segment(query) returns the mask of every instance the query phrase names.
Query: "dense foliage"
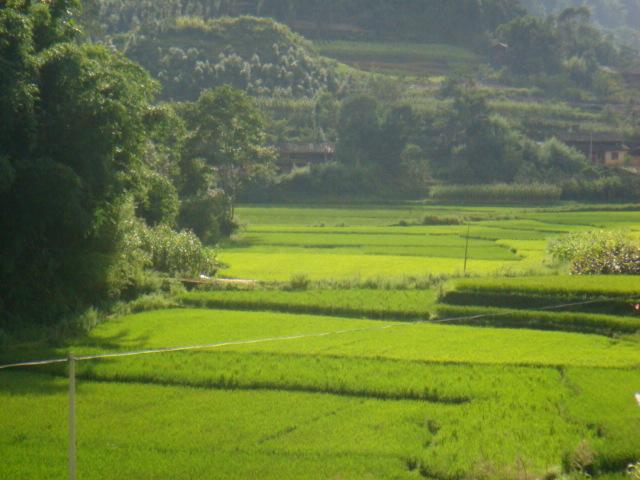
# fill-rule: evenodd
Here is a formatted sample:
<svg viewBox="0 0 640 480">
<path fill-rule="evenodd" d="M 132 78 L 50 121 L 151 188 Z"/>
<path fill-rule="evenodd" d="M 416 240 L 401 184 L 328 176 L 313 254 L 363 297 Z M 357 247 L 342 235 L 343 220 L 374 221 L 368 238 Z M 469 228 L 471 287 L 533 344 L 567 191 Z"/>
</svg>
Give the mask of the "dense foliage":
<svg viewBox="0 0 640 480">
<path fill-rule="evenodd" d="M 640 275 L 640 246 L 637 241 L 623 232 L 609 231 L 591 231 L 591 232 L 572 234 L 549 243 L 549 251 L 556 260 L 569 263 L 571 273 L 578 275 L 627 274 Z"/>
<path fill-rule="evenodd" d="M 520 203 L 533 204 L 553 203 L 560 199 L 562 191 L 558 186 L 532 183 L 530 184 L 496 184 L 474 185 L 444 185 L 433 187 L 430 191 L 430 198 L 438 202 L 448 203 L 471 204 L 516 204 Z"/>
<path fill-rule="evenodd" d="M 553 89 L 565 95 L 579 97 L 581 89 L 595 92 L 601 96 L 614 96 L 621 89 L 620 80 L 610 67 L 628 68 L 629 58 L 606 36 L 591 22 L 590 11 L 584 8 L 569 8 L 559 13 L 543 19 L 532 15 L 520 17 L 500 26 L 495 34 L 506 48 L 497 58 L 498 63 L 506 65 L 513 76 L 521 81 L 526 78 L 528 82 Z"/>
<path fill-rule="evenodd" d="M 74 2 L 60 0 L 50 4 L 13 2 L 0 8 L 0 58 L 3 64 L 0 82 L 0 110 L 4 118 L 0 122 L 0 153 L 6 181 L 2 190 L 0 230 L 11 233 L 2 235 L 0 276 L 3 286 L 3 316 L 22 314 L 28 317 L 54 318 L 87 302 L 95 301 L 125 288 L 127 282 L 117 274 L 121 271 L 126 233 L 121 227 L 127 216 L 126 195 L 137 188 L 142 167 L 140 157 L 144 142 L 144 115 L 156 86 L 144 71 L 119 55 L 115 55 L 100 47 L 74 43 L 76 30 L 68 12 Z"/>
<path fill-rule="evenodd" d="M 244 14 L 271 17 L 295 27 L 308 35 L 324 37 L 370 38 L 399 40 L 428 41 L 472 42 L 523 11 L 517 0 L 470 0 L 463 2 L 453 2 L 445 0 L 353 0 L 349 1 L 333 0 L 320 2 L 313 0 L 294 1 L 284 0 L 265 0 L 258 2 L 249 2 L 236 0 L 92 0 L 90 9 L 94 31 L 110 33 L 126 32 L 136 28 L 150 29 L 160 29 L 181 15 L 200 16 L 206 19 L 227 15 L 240 15 Z"/>
<path fill-rule="evenodd" d="M 637 0 L 521 0 L 521 3 L 530 10 L 538 14 L 547 14 L 558 13 L 566 8 L 573 7 L 586 6 L 591 10 L 592 14 L 597 21 L 604 26 L 611 28 L 615 28 L 621 26 L 637 27 L 640 19 L 640 2 Z"/>
<path fill-rule="evenodd" d="M 225 85 L 213 91 L 205 91 L 196 102 L 181 104 L 177 108 L 185 122 L 188 132 L 184 140 L 179 187 L 183 200 L 179 221 L 181 226 L 192 229 L 204 242 L 213 243 L 231 234 L 235 226 L 233 222 L 233 203 L 244 184 L 268 172 L 274 154 L 270 148 L 264 146 L 265 135 L 262 129 L 262 117 L 246 95 Z"/>
<path fill-rule="evenodd" d="M 99 306 L 158 288 L 157 274 L 182 275 L 213 274 L 216 269 L 214 257 L 200 242 L 214 243 L 231 232 L 232 202 L 245 177 L 254 176 L 252 164 L 270 160 L 270 152 L 261 146 L 264 138 L 258 113 L 245 95 L 228 87 L 203 95 L 199 103 L 181 105 L 179 116 L 170 106 L 152 106 L 157 85 L 141 67 L 104 47 L 81 43 L 73 17 L 76 2 L 69 0 L 46 2 L 13 1 L 0 7 L 0 146 L 0 231 L 0 281 L 3 286 L 0 317 L 11 328 L 24 323 L 53 322 L 91 305 Z M 201 230 L 203 219 L 197 212 L 204 205 L 208 218 Z M 176 226 L 190 231 L 175 231 Z"/>
<path fill-rule="evenodd" d="M 127 53 L 129 57 L 139 62 L 162 82 L 164 98 L 179 100 L 195 100 L 202 90 L 225 84 L 232 85 L 254 95 L 299 96 L 312 96 L 322 90 L 336 91 L 342 81 L 335 72 L 334 67 L 316 53 L 308 42 L 284 26 L 271 20 L 252 17 L 214 19 L 205 21 L 200 18 L 178 18 L 175 23 L 159 31 L 150 32 L 135 39 L 128 47 Z"/>
</svg>

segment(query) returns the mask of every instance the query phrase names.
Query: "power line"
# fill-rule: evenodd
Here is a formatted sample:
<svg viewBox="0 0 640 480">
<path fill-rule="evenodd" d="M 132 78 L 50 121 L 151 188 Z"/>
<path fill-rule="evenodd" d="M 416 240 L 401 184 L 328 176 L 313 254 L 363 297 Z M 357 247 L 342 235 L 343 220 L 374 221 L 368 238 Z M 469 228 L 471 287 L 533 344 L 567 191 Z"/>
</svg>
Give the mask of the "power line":
<svg viewBox="0 0 640 480">
<path fill-rule="evenodd" d="M 75 361 L 81 361 L 112 358 L 136 356 L 140 355 L 199 350 L 218 348 L 228 346 L 246 345 L 279 341 L 286 341 L 310 338 L 316 338 L 364 331 L 383 330 L 391 328 L 397 325 L 387 325 L 376 327 L 340 330 L 336 331 L 275 337 L 270 337 L 258 339 L 219 342 L 210 344 L 195 345 L 189 346 L 169 347 L 154 349 L 91 355 L 77 356 L 73 357 Z M 0 370 L 14 368 L 47 365 L 65 363 L 69 361 L 68 357 L 59 359 L 28 361 L 4 365 L 0 365 Z"/>
</svg>

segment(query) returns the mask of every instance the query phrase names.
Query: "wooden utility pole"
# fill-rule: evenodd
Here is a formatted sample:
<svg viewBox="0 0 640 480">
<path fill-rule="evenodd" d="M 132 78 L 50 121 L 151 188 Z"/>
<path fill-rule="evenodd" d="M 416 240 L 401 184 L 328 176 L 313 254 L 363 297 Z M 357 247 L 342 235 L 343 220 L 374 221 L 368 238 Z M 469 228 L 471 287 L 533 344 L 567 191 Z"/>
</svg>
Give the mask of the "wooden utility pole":
<svg viewBox="0 0 640 480">
<path fill-rule="evenodd" d="M 68 453 L 68 474 L 69 480 L 76 480 L 76 428 L 75 405 L 76 386 L 75 369 L 75 358 L 69 353 L 68 360 L 69 386 L 69 412 Z"/>
</svg>

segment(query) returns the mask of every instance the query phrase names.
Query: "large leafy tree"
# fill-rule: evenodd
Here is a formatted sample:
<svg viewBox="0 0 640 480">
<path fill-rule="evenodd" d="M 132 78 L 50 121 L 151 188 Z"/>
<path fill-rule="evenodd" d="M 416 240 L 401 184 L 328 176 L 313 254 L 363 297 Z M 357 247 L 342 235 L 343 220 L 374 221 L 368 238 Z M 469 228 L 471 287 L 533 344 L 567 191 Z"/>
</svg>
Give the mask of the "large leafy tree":
<svg viewBox="0 0 640 480">
<path fill-rule="evenodd" d="M 347 99 L 343 104 L 340 113 L 338 128 L 340 134 L 337 146 L 337 157 L 341 163 L 358 167 L 365 165 L 375 159 L 379 142 L 380 126 L 380 120 L 378 112 L 378 104 L 375 98 L 364 94 L 360 94 Z"/>
<path fill-rule="evenodd" d="M 203 92 L 196 102 L 183 104 L 179 109 L 184 118 L 188 131 L 183 153 L 180 191 L 184 200 L 181 216 L 181 226 L 193 229 L 206 243 L 214 243 L 222 237 L 230 234 L 233 227 L 233 206 L 237 195 L 245 184 L 269 169 L 274 158 L 274 150 L 265 146 L 264 120 L 252 100 L 244 93 L 227 85 L 213 90 Z"/>
<path fill-rule="evenodd" d="M 556 73 L 560 70 L 562 57 L 558 35 L 551 20 L 545 20 L 529 15 L 514 19 L 510 22 L 499 27 L 497 31 L 498 37 L 509 46 L 505 60 L 510 69 L 517 74 L 531 75 L 545 73 Z"/>
<path fill-rule="evenodd" d="M 430 145 L 426 145 L 436 173 L 439 177 L 453 183 L 482 183 L 504 181 L 512 181 L 524 162 L 522 137 L 503 119 L 492 112 L 484 96 L 474 88 L 473 84 L 457 81 L 452 81 L 444 87 L 442 93 L 451 99 L 451 108 L 446 114 L 436 120 L 428 128 L 430 137 L 436 140 Z"/>
<path fill-rule="evenodd" d="M 144 117 L 156 85 L 141 68 L 101 47 L 79 44 L 72 14 L 77 2 L 70 0 L 52 0 L 48 2 L 9 0 L 0 9 L 0 166 L 3 180 L 0 184 L 0 279 L 3 289 L 0 317 L 15 321 L 20 317 L 31 321 L 57 318 L 91 302 L 98 302 L 126 287 L 119 275 L 124 241 L 122 224 L 127 195 L 138 187 L 143 167 L 141 159 L 144 140 Z"/>
</svg>

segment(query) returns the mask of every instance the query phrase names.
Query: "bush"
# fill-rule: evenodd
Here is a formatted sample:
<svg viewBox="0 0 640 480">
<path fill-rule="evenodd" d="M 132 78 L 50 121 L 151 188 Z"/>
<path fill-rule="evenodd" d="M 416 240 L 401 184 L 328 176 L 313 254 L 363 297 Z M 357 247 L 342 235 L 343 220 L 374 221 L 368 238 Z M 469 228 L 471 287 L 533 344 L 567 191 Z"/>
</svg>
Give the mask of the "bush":
<svg viewBox="0 0 640 480">
<path fill-rule="evenodd" d="M 640 274 L 640 245 L 624 232 L 599 230 L 595 231 L 572 234 L 550 242 L 548 250 L 556 261 L 569 263 L 571 274 L 578 275 L 628 274 L 635 275 Z"/>
<path fill-rule="evenodd" d="M 422 225 L 460 225 L 465 223 L 465 219 L 460 217 L 450 216 L 425 215 L 422 220 Z"/>
<path fill-rule="evenodd" d="M 142 232 L 142 247 L 150 256 L 152 268 L 156 271 L 172 275 L 197 276 L 201 274 L 212 275 L 216 273 L 217 269 L 216 257 L 213 251 L 204 247 L 195 234 L 189 231 L 176 232 L 167 226 L 161 225 L 154 228 L 145 228 Z"/>
<path fill-rule="evenodd" d="M 179 307 L 179 305 L 173 297 L 160 293 L 153 293 L 151 294 L 144 295 L 124 305 L 119 309 L 118 313 L 122 315 L 142 312 L 147 311 L 175 308 Z"/>
<path fill-rule="evenodd" d="M 433 187 L 430 191 L 430 198 L 436 201 L 447 203 L 477 203 L 488 204 L 549 203 L 559 201 L 563 190 L 554 185 L 534 183 L 530 184 L 503 184 L 469 185 L 442 185 Z"/>
<path fill-rule="evenodd" d="M 308 289 L 311 283 L 310 279 L 304 274 L 296 274 L 291 277 L 289 284 L 290 290 L 304 290 Z"/>
</svg>

